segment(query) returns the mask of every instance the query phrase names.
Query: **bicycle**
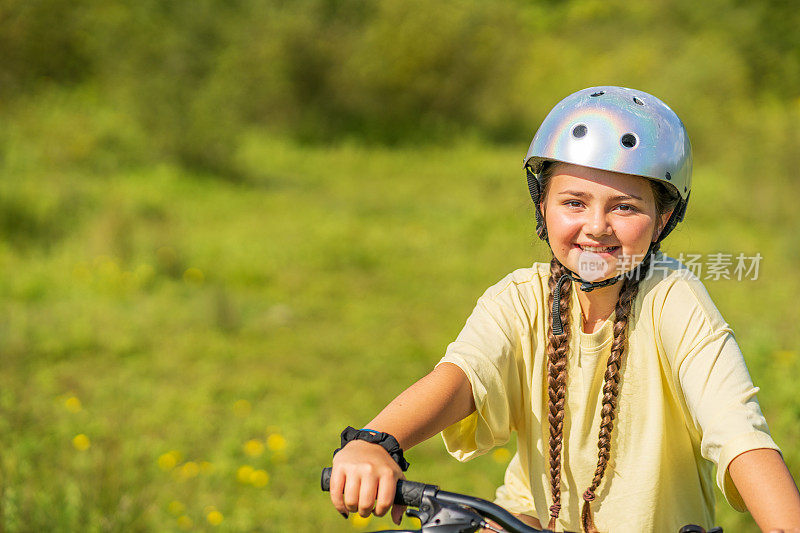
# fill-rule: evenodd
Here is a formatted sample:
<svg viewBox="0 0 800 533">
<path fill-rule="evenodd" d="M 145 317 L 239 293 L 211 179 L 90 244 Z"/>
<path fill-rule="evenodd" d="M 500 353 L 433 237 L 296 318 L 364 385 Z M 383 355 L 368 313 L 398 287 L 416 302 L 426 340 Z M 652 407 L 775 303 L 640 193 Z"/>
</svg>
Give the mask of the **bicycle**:
<svg viewBox="0 0 800 533">
<path fill-rule="evenodd" d="M 409 506 L 405 513 L 420 520 L 421 529 L 384 530 L 371 533 L 473 533 L 481 528 L 500 533 L 555 533 L 547 529 L 537 529 L 522 522 L 505 509 L 486 500 L 462 494 L 444 491 L 437 486 L 408 480 L 398 480 L 394 503 L 400 505 Z M 679 533 L 723 533 L 722 527 L 716 527 L 707 531 L 699 526 L 690 524 L 680 528 Z M 321 487 L 323 491 L 329 491 L 330 485 L 331 468 L 323 468 L 321 479 Z M 498 529 L 486 520 L 491 520 L 504 529 Z"/>
</svg>

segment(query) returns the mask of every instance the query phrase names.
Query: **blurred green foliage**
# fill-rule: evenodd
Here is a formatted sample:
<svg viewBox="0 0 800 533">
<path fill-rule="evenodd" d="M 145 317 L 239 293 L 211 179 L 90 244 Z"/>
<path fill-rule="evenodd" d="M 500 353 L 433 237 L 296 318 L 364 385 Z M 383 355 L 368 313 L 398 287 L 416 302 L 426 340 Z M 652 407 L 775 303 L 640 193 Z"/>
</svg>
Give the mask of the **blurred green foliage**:
<svg viewBox="0 0 800 533">
<path fill-rule="evenodd" d="M 47 162 L 48 151 L 16 126 L 7 132 L 16 156 L 5 161 L 0 191 L 7 212 L 0 247 L 0 523 L 3 531 L 351 531 L 360 524 L 342 520 L 318 488 L 319 467 L 328 464 L 341 427 L 366 422 L 396 394 L 430 369 L 456 335 L 483 290 L 515 268 L 548 258 L 547 247 L 536 242 L 518 146 L 489 147 L 472 139 L 444 147 L 309 146 L 257 134 L 247 136 L 236 160 L 252 178 L 248 184 L 214 180 L 165 162 L 138 168 L 84 165 L 80 151 L 57 153 L 56 165 Z M 698 168 L 688 219 L 664 242 L 667 253 L 761 253 L 764 257 L 758 281 L 706 281 L 712 297 L 738 335 L 771 429 L 796 477 L 800 466 L 800 411 L 794 378 L 800 370 L 796 264 L 800 213 L 780 182 L 766 181 L 753 202 L 764 205 L 754 217 L 740 204 L 747 180 L 704 165 Z M 439 438 L 408 451 L 415 478 L 491 499 L 509 456 L 491 454 L 465 466 L 448 457 Z M 729 531 L 757 531 L 751 520 L 720 501 L 717 521 Z M 97 110 L 85 124 L 101 138 L 107 114 Z M 272 434 L 286 439 L 285 450 L 269 450 Z M 224 516 L 220 525 L 211 525 L 212 508 Z M 371 529 L 390 526 L 385 519 L 371 521 Z M 66 114 L 81 103 L 62 101 Z"/>
<path fill-rule="evenodd" d="M 632 86 L 656 94 L 673 107 L 685 121 L 700 155 L 726 159 L 733 144 L 763 133 L 764 123 L 781 123 L 780 107 L 800 105 L 800 36 L 800 11 L 788 1 L 742 2 L 738 0 L 628 2 L 620 0 L 574 0 L 569 2 L 505 0 L 446 0 L 436 3 L 419 0 L 293 0 L 216 0 L 180 1 L 4 0 L 0 5 L 0 113 L 17 99 L 56 86 L 90 85 L 109 106 L 127 113 L 145 132 L 149 152 L 235 181 L 247 178 L 232 156 L 243 134 L 253 127 L 311 142 L 353 138 L 370 143 L 447 142 L 467 134 L 491 141 L 525 142 L 553 103 L 578 88 L 603 84 Z M 785 128 L 791 133 L 770 140 L 784 152 L 797 146 L 796 128 Z"/>
<path fill-rule="evenodd" d="M 0 529 L 8 531 L 351 530 L 316 489 L 318 468 L 328 462 L 340 427 L 364 420 L 433 365 L 461 327 L 479 293 L 514 268 L 547 258 L 544 246 L 534 246 L 533 223 L 520 163 L 534 130 L 551 106 L 575 89 L 602 84 L 627 85 L 651 92 L 670 104 L 687 124 L 695 149 L 695 183 L 687 220 L 665 243 L 667 253 L 762 253 L 765 261 L 758 282 L 709 282 L 710 293 L 739 338 L 772 430 L 797 478 L 800 410 L 793 377 L 800 370 L 796 266 L 800 260 L 796 170 L 800 164 L 800 15 L 790 1 L 506 1 L 206 0 L 187 1 L 0 0 L 0 357 Z M 435 438 L 410 452 L 420 479 L 490 498 L 504 470 L 504 455 L 468 467 L 448 460 Z M 730 531 L 755 531 L 752 521 L 721 504 L 719 522 Z"/>
</svg>

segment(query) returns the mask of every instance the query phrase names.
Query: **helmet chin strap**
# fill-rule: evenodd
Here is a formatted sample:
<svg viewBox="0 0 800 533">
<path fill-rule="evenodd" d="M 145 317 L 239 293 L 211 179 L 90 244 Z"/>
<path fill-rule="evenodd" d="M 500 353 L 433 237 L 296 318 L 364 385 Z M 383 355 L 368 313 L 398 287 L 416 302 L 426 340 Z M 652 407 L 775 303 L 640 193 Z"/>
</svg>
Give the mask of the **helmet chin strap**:
<svg viewBox="0 0 800 533">
<path fill-rule="evenodd" d="M 560 310 L 561 290 L 564 284 L 568 279 L 580 284 L 580 290 L 586 292 L 590 292 L 594 289 L 612 285 L 626 277 L 631 277 L 638 276 L 641 267 L 646 264 L 651 259 L 652 253 L 657 243 L 651 243 L 649 248 L 642 261 L 634 268 L 630 272 L 625 272 L 609 279 L 597 282 L 592 282 L 585 280 L 575 273 L 565 267 L 566 273 L 561 276 L 558 281 L 553 296 L 553 301 L 551 313 L 552 325 L 552 330 L 554 335 L 560 335 L 564 334 L 563 325 L 560 315 Z"/>
</svg>

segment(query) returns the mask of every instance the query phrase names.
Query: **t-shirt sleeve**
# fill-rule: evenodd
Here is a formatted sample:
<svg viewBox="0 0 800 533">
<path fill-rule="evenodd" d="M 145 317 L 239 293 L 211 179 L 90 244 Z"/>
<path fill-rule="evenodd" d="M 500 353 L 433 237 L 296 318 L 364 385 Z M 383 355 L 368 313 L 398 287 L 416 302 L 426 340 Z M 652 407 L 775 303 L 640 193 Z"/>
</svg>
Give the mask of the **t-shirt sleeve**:
<svg viewBox="0 0 800 533">
<path fill-rule="evenodd" d="M 456 340 L 449 345 L 444 356 L 438 364 L 453 363 L 464 371 L 471 385 L 476 409 L 471 415 L 445 429 L 442 434 L 448 452 L 459 460 L 464 461 L 481 454 L 496 446 L 506 443 L 519 418 L 522 390 L 521 373 L 519 369 L 521 322 L 513 307 L 485 293 L 480 299 Z"/>
<path fill-rule="evenodd" d="M 702 283 L 694 276 L 683 274 L 672 282 L 665 299 L 660 319 L 660 336 L 664 349 L 671 361 L 674 377 L 681 390 L 695 427 L 701 435 L 700 450 L 703 457 L 717 465 L 716 482 L 730 504 L 739 511 L 747 510 L 729 475 L 728 468 L 731 461 L 743 452 L 761 448 L 779 449 L 771 437 L 767 424 L 756 398 L 758 388 L 753 385 L 742 354 L 730 328 L 714 305 Z"/>
</svg>

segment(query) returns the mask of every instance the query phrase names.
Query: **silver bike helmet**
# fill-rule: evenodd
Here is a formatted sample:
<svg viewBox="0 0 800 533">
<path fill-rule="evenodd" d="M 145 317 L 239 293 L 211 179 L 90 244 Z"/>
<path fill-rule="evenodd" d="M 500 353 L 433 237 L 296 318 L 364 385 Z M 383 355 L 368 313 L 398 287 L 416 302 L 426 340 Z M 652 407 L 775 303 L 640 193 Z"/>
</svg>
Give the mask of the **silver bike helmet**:
<svg viewBox="0 0 800 533">
<path fill-rule="evenodd" d="M 662 240 L 683 219 L 691 190 L 692 156 L 690 141 L 684 125 L 675 113 L 659 99 L 647 93 L 627 88 L 611 86 L 601 86 L 582 90 L 569 95 L 555 106 L 544 120 L 535 135 L 524 160 L 530 191 L 535 204 L 538 234 L 543 240 L 547 240 L 546 228 L 539 207 L 541 173 L 546 162 L 565 162 L 605 170 L 641 176 L 667 184 L 680 196 L 680 200 L 658 240 Z"/>
</svg>

